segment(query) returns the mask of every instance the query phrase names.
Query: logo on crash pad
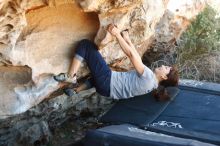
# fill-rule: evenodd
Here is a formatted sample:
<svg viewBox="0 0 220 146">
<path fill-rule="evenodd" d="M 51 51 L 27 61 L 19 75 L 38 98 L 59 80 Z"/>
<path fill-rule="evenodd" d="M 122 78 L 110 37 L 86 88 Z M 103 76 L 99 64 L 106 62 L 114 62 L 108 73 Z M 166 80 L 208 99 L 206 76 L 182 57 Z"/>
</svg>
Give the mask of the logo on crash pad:
<svg viewBox="0 0 220 146">
<path fill-rule="evenodd" d="M 183 128 L 180 123 L 169 122 L 165 121 L 160 121 L 156 122 L 149 125 L 155 127 L 160 126 L 172 128 L 178 128 L 183 129 Z"/>
</svg>

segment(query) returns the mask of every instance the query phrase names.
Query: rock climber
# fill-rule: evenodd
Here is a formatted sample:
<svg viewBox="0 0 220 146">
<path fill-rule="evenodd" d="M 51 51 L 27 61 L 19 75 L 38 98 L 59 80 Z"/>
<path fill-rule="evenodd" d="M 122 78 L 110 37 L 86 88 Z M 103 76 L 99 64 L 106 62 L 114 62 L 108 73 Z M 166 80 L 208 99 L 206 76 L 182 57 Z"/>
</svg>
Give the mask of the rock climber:
<svg viewBox="0 0 220 146">
<path fill-rule="evenodd" d="M 65 89 L 65 93 L 70 96 L 79 92 L 80 91 L 95 87 L 97 92 L 101 95 L 113 98 L 114 99 L 121 99 L 133 97 L 138 95 L 142 95 L 150 92 L 153 90 L 154 95 L 157 100 L 165 100 L 170 99 L 166 91 L 166 87 L 171 86 L 177 86 L 179 80 L 178 71 L 175 66 L 167 66 L 163 65 L 157 68 L 153 71 L 149 68 L 143 64 L 142 60 L 139 54 L 132 43 L 128 31 L 120 31 L 114 24 L 110 24 L 107 29 L 107 35 L 111 35 L 112 37 L 116 37 L 120 45 L 122 50 L 130 60 L 133 65 L 135 69 L 127 72 L 120 72 L 112 71 L 107 64 L 99 52 L 97 46 L 92 41 L 85 39 L 80 41 L 76 48 L 76 52 L 71 65 L 67 73 L 61 73 L 53 77 L 59 82 L 66 82 L 75 84 L 77 81 L 76 76 L 77 72 L 83 60 L 86 62 L 91 73 L 91 78 L 86 81 L 76 88 L 69 88 Z M 164 88 L 158 88 L 159 86 Z"/>
</svg>

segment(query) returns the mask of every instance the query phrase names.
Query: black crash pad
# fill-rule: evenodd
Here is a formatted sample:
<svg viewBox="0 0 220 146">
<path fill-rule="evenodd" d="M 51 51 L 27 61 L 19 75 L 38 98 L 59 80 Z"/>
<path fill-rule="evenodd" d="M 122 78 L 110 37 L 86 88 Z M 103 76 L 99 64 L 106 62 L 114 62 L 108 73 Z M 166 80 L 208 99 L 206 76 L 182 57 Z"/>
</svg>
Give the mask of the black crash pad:
<svg viewBox="0 0 220 146">
<path fill-rule="evenodd" d="M 156 102 L 153 97 L 149 94 L 142 96 L 135 97 L 130 99 L 122 100 L 115 104 L 100 120 L 101 122 L 113 124 L 118 124 L 127 123 L 138 126 L 139 128 L 147 130 L 170 135 L 178 137 L 185 138 L 193 139 L 209 143 L 220 145 L 220 114 L 219 116 L 220 108 L 220 84 L 207 83 L 203 82 L 194 82 L 195 83 L 189 82 L 189 84 L 184 83 L 179 86 L 179 93 L 172 101 L 168 102 Z"/>
<path fill-rule="evenodd" d="M 148 93 L 148 94 L 135 97 L 118 101 L 109 111 L 100 118 L 100 122 L 117 124 L 126 123 L 128 123 L 143 127 L 144 126 L 149 124 L 161 114 L 170 102 L 172 102 L 177 94 L 179 93 L 179 89 L 175 87 L 169 87 L 167 89 L 171 99 L 170 101 L 160 102 L 156 101 L 154 97 L 153 98 L 152 93 Z"/>
<path fill-rule="evenodd" d="M 219 115 L 220 109 L 220 91 L 216 91 L 198 88 L 180 86 L 181 91 L 174 101 L 170 103 L 168 107 L 146 128 L 150 129 L 152 131 L 168 134 L 180 137 L 197 139 L 198 140 L 215 144 L 220 145 L 220 113 Z"/>
<path fill-rule="evenodd" d="M 96 130 L 92 130 L 88 132 L 87 132 L 84 143 L 84 146 L 212 146 L 214 145 L 210 144 L 191 139 L 177 138 L 179 137 L 169 136 L 165 135 L 143 130 L 133 125 L 125 124 L 121 124 L 123 125 L 113 125 L 102 128 Z"/>
</svg>

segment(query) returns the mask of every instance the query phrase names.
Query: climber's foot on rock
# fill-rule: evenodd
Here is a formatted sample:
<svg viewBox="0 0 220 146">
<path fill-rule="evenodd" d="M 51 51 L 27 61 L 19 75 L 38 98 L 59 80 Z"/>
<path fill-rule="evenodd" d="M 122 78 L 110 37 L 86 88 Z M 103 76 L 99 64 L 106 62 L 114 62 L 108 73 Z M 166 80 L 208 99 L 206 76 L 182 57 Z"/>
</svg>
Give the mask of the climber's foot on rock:
<svg viewBox="0 0 220 146">
<path fill-rule="evenodd" d="M 61 73 L 59 74 L 54 76 L 54 79 L 59 82 L 65 82 L 70 83 L 77 84 L 77 82 L 76 73 L 73 77 L 71 76 L 70 76 L 66 73 Z"/>
<path fill-rule="evenodd" d="M 73 89 L 71 88 L 65 88 L 64 90 L 63 88 L 64 93 L 68 96 L 72 97 L 74 95 L 78 93 Z"/>
</svg>

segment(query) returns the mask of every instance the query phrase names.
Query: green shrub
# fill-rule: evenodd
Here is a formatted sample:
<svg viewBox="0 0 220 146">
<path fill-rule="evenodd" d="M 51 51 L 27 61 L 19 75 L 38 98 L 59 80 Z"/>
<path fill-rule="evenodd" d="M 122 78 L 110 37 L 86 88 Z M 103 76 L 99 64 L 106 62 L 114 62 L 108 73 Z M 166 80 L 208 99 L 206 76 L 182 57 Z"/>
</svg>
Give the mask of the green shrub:
<svg viewBox="0 0 220 146">
<path fill-rule="evenodd" d="M 196 18 L 191 24 L 188 28 L 181 36 L 178 42 L 178 46 L 176 52 L 177 57 L 175 62 L 179 65 L 180 73 L 181 78 L 187 78 L 191 79 L 202 80 L 215 81 L 220 82 L 220 62 L 218 61 L 220 57 L 220 19 L 216 14 L 215 10 L 208 5 Z"/>
</svg>

